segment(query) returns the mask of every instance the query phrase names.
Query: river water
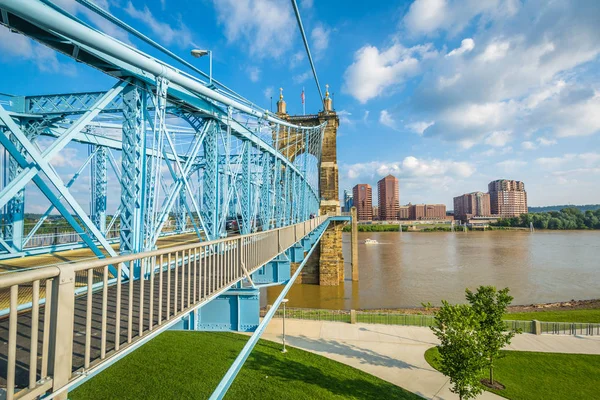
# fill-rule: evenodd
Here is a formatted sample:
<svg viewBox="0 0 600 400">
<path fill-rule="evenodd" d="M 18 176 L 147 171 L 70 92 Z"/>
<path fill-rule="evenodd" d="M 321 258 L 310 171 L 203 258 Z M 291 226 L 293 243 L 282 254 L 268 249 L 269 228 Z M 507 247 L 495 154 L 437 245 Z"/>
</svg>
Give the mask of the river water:
<svg viewBox="0 0 600 400">
<path fill-rule="evenodd" d="M 464 291 L 467 287 L 473 289 L 480 285 L 493 285 L 498 288 L 509 287 L 514 298 L 513 304 L 523 304 L 565 301 L 572 299 L 600 298 L 600 231 L 538 231 L 531 233 L 526 231 L 450 232 L 403 232 L 359 233 L 359 282 L 351 282 L 350 251 L 350 234 L 343 233 L 343 250 L 345 261 L 345 282 L 337 287 L 324 287 L 316 285 L 294 285 L 288 295 L 290 307 L 299 307 L 341 309 L 358 309 L 417 307 L 423 302 L 430 302 L 434 305 L 440 304 L 442 299 L 452 302 L 464 302 Z M 282 286 L 268 287 L 266 303 L 271 304 L 281 290 Z M 376 239 L 380 245 L 364 245 L 366 238 Z"/>
</svg>

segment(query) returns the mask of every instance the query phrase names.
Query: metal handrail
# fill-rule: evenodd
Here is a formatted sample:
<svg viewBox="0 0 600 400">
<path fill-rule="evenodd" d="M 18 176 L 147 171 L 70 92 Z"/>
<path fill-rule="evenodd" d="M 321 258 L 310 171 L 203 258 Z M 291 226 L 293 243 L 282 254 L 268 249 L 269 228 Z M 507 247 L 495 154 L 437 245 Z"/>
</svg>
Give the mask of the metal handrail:
<svg viewBox="0 0 600 400">
<path fill-rule="evenodd" d="M 219 295 L 257 270 L 327 221 L 327 215 L 272 230 L 210 241 L 183 245 L 141 253 L 80 262 L 66 265 L 51 266 L 0 275 L 0 288 L 10 292 L 10 316 L 0 320 L 2 336 L 7 335 L 7 354 L 1 354 L 7 361 L 6 378 L 7 399 L 32 399 L 50 391 L 55 398 L 66 399 L 68 388 L 101 370 L 109 359 L 114 361 L 151 339 L 186 315 Z M 21 286 L 31 297 L 31 307 L 25 311 L 18 308 Z M 29 370 L 29 383 L 24 389 L 17 390 L 17 380 L 24 385 L 25 375 L 16 373 L 17 367 Z M 116 274 L 110 277 L 109 266 L 116 267 Z M 29 352 L 29 363 L 23 358 L 23 351 Z M 122 274 L 129 265 L 129 279 Z M 85 334 L 75 337 L 74 329 Z"/>
</svg>

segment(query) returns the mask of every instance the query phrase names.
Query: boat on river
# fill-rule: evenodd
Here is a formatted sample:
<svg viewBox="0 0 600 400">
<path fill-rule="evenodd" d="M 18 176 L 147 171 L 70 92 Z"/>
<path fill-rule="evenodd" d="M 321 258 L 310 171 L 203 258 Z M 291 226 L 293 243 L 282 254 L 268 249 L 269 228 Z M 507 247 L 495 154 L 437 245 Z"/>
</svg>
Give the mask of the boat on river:
<svg viewBox="0 0 600 400">
<path fill-rule="evenodd" d="M 366 239 L 364 243 L 370 245 L 375 244 L 379 244 L 379 242 L 377 240 L 368 238 L 369 239 Z"/>
</svg>

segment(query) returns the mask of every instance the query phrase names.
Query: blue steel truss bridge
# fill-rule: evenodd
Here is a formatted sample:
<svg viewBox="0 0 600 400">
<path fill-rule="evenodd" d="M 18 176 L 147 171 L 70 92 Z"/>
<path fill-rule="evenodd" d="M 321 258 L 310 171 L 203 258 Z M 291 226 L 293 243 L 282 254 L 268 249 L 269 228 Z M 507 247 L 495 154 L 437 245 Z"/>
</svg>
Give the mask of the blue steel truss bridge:
<svg viewBox="0 0 600 400">
<path fill-rule="evenodd" d="M 67 392 L 167 329 L 248 331 L 254 333 L 212 396 L 222 398 L 279 304 L 324 236 L 340 241 L 339 247 L 328 245 L 321 256 L 328 259 L 321 280 L 339 282 L 341 238 L 340 226 L 350 217 L 339 215 L 335 138 L 338 121 L 328 92 L 322 99 L 324 109 L 314 116 L 290 117 L 281 95 L 276 114 L 261 109 L 251 102 L 87 0 L 73 0 L 163 54 L 161 58 L 153 57 L 96 29 L 49 0 L 0 0 L 0 24 L 113 78 L 114 84 L 102 91 L 24 96 L 0 95 L 0 389 L 8 399 L 67 398 Z M 260 286 L 285 284 L 271 311 L 260 321 L 258 299 Z M 53 165 L 74 147 L 87 155 L 67 178 Z M 32 198 L 45 200 L 44 212 L 32 219 L 24 211 Z M 310 59 L 310 54 L 297 7 L 292 2 Z M 82 202 L 81 190 L 90 192 Z"/>
</svg>

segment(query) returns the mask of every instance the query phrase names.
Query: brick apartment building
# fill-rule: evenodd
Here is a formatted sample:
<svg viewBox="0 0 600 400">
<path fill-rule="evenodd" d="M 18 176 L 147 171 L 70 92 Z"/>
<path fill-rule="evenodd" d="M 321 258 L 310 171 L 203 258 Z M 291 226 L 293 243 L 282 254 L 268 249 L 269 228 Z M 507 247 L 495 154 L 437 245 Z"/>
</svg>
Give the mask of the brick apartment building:
<svg viewBox="0 0 600 400">
<path fill-rule="evenodd" d="M 473 217 L 487 217 L 492 215 L 490 203 L 490 194 L 482 192 L 473 192 L 454 197 L 454 217 L 458 220 L 466 221 Z"/>
<path fill-rule="evenodd" d="M 525 190 L 524 183 L 520 181 L 500 179 L 493 181 L 488 184 L 488 188 L 490 199 L 490 206 L 491 214 L 499 216 L 503 218 L 519 216 L 520 215 L 528 212 L 527 201 L 527 194 Z"/>
</svg>

